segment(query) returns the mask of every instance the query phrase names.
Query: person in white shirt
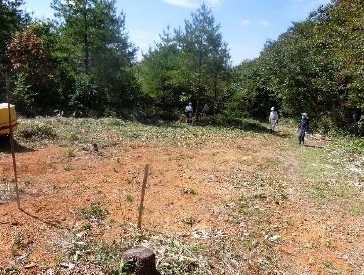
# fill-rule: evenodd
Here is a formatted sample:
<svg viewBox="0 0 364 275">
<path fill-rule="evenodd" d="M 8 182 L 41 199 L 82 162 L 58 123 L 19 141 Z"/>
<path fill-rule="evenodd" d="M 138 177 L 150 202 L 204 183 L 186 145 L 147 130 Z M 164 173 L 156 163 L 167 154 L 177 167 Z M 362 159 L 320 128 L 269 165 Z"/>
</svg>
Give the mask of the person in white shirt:
<svg viewBox="0 0 364 275">
<path fill-rule="evenodd" d="M 190 101 L 189 103 L 185 108 L 185 121 L 187 124 L 191 124 L 192 122 L 193 109 L 192 104 Z"/>
<path fill-rule="evenodd" d="M 278 123 L 278 114 L 274 107 L 271 107 L 271 109 L 269 117 L 269 129 L 270 133 L 274 133 L 275 131 L 276 124 Z"/>
</svg>

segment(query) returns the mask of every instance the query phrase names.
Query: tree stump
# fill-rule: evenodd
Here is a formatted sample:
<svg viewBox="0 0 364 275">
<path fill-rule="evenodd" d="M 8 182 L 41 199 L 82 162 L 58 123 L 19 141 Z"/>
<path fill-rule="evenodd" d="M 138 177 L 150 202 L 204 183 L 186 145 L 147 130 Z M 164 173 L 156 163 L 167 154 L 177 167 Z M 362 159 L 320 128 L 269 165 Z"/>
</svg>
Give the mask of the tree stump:
<svg viewBox="0 0 364 275">
<path fill-rule="evenodd" d="M 137 247 L 123 252 L 121 256 L 123 260 L 124 264 L 123 269 L 122 267 L 122 272 L 127 272 L 128 274 L 143 275 L 161 275 L 156 269 L 156 264 L 155 253 L 151 249 L 143 247 Z"/>
</svg>

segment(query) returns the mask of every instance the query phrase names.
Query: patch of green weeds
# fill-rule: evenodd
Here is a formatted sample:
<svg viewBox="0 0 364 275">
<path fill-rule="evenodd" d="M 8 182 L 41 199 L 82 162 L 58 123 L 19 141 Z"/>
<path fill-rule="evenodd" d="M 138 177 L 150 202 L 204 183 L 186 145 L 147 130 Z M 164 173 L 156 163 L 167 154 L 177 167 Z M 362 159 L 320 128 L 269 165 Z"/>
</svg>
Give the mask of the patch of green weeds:
<svg viewBox="0 0 364 275">
<path fill-rule="evenodd" d="M 299 153 L 297 156 L 301 166 L 300 168 L 303 172 L 306 178 L 314 179 L 318 179 L 326 177 L 331 177 L 334 173 L 334 169 L 328 169 L 327 164 L 328 166 L 328 160 L 326 159 L 327 153 L 324 149 L 314 149 L 307 147 L 299 148 Z"/>
<path fill-rule="evenodd" d="M 25 190 L 24 186 L 19 186 L 18 189 L 19 194 L 20 193 L 24 193 L 25 191 Z"/>
<path fill-rule="evenodd" d="M 76 209 L 76 211 L 91 222 L 100 222 L 100 221 L 105 219 L 108 214 L 108 210 L 102 207 L 102 204 L 100 200 L 96 200 L 92 202 L 91 202 L 89 207 L 87 208 L 83 208 L 81 207 Z"/>
<path fill-rule="evenodd" d="M 130 202 L 134 201 L 133 200 L 133 196 L 130 194 L 126 194 L 125 199 L 125 201 Z"/>
<path fill-rule="evenodd" d="M 18 131 L 16 133 L 16 137 L 23 139 L 35 141 L 54 139 L 58 138 L 57 137 L 57 134 L 54 128 L 50 125 L 45 122 L 47 121 L 35 120 L 25 120 L 27 121 L 22 121 L 22 123 L 20 123 Z"/>
<path fill-rule="evenodd" d="M 242 246 L 249 250 L 250 251 L 257 247 L 258 247 L 259 243 L 260 242 L 251 238 L 247 238 L 242 240 Z"/>
<path fill-rule="evenodd" d="M 33 179 L 28 177 L 27 176 L 24 180 L 24 184 L 25 186 L 29 186 L 33 184 Z"/>
<path fill-rule="evenodd" d="M 349 199 L 353 197 L 357 194 L 357 190 L 353 187 L 346 184 L 342 184 L 340 183 L 336 184 L 332 184 L 327 182 L 319 182 L 312 184 L 309 189 L 310 194 L 315 198 L 317 199 L 326 200 L 332 198 L 336 198 Z"/>
<path fill-rule="evenodd" d="M 235 141 L 237 136 L 242 137 L 242 128 L 228 127 L 215 127 L 207 125 L 200 126 L 195 125 L 192 132 L 191 127 L 187 127 L 184 124 L 163 122 L 153 125 L 146 125 L 141 123 L 122 120 L 114 118 L 104 118 L 100 119 L 59 117 L 55 118 L 49 118 L 23 119 L 21 124 L 24 129 L 19 129 L 19 137 L 21 137 L 33 140 L 38 139 L 46 139 L 58 140 L 60 145 L 68 146 L 69 141 L 76 142 L 83 144 L 97 143 L 101 147 L 105 146 L 109 147 L 116 146 L 123 140 L 136 140 L 150 142 L 156 142 L 159 144 L 165 144 L 191 148 L 198 148 L 212 138 L 223 139 L 225 143 L 236 145 Z"/>
<path fill-rule="evenodd" d="M 23 248 L 25 244 L 24 240 L 24 236 L 22 232 L 14 232 L 13 237 L 13 246 L 20 247 L 22 247 Z"/>
<path fill-rule="evenodd" d="M 11 247 L 11 250 L 14 255 L 17 254 L 21 253 L 26 249 L 27 249 L 30 244 L 30 241 L 28 240 L 27 239 L 21 231 L 15 231 L 13 235 L 13 239 Z"/>
<path fill-rule="evenodd" d="M 273 271 L 277 270 L 276 264 L 270 259 L 269 258 L 267 259 L 260 259 L 258 263 L 260 268 L 266 272 L 263 274 L 273 274 L 278 273 L 278 274 L 280 273 L 276 272 Z"/>
<path fill-rule="evenodd" d="M 67 134 L 66 133 L 65 137 L 70 140 L 73 141 L 79 141 L 80 139 L 80 138 L 76 133 L 72 132 Z"/>
<path fill-rule="evenodd" d="M 352 215 L 359 216 L 363 214 L 363 209 L 362 205 L 361 205 L 357 203 L 352 203 L 348 205 L 348 210 Z"/>
<path fill-rule="evenodd" d="M 45 162 L 47 168 L 50 169 L 55 169 L 55 165 L 54 162 L 50 161 L 52 160 L 47 160 L 46 163 Z"/>
<path fill-rule="evenodd" d="M 65 157 L 69 159 L 75 157 L 75 152 L 74 148 L 67 148 L 65 155 L 67 156 Z"/>
<path fill-rule="evenodd" d="M 91 224 L 89 223 L 87 223 L 83 225 L 83 228 L 86 230 L 90 230 L 91 228 Z"/>
<path fill-rule="evenodd" d="M 73 169 L 71 164 L 68 164 L 64 166 L 63 169 L 63 170 L 68 172 L 72 170 Z"/>
<path fill-rule="evenodd" d="M 329 274 L 336 275 L 341 273 L 337 270 L 337 269 L 335 265 L 331 262 L 329 261 L 325 261 L 323 264 L 329 273 Z"/>
<path fill-rule="evenodd" d="M 9 266 L 2 268 L 2 273 L 0 274 L 8 275 L 12 275 L 19 274 L 19 271 L 17 267 L 13 265 L 9 265 Z"/>
</svg>

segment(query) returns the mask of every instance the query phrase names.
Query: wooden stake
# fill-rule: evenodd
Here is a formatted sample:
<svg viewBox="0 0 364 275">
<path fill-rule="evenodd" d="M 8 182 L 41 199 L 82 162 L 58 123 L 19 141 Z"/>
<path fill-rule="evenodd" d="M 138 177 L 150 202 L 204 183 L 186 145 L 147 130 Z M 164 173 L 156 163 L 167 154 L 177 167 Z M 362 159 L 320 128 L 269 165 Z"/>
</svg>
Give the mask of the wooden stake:
<svg viewBox="0 0 364 275">
<path fill-rule="evenodd" d="M 14 142 L 13 134 L 12 129 L 11 111 L 10 104 L 10 91 L 8 78 L 6 80 L 7 100 L 8 104 L 8 108 L 9 128 L 9 133 L 11 149 L 13 164 L 14 173 L 15 183 L 15 187 L 17 203 L 18 209 L 20 209 L 20 203 L 18 186 L 17 173 L 17 168 L 15 155 Z"/>
<path fill-rule="evenodd" d="M 141 198 L 139 209 L 139 215 L 137 228 L 140 229 L 141 229 L 142 215 L 143 210 L 143 206 L 145 194 L 145 192 L 147 181 L 149 166 L 149 164 L 148 163 L 145 167 L 144 172 L 144 177 L 142 185 Z"/>
</svg>

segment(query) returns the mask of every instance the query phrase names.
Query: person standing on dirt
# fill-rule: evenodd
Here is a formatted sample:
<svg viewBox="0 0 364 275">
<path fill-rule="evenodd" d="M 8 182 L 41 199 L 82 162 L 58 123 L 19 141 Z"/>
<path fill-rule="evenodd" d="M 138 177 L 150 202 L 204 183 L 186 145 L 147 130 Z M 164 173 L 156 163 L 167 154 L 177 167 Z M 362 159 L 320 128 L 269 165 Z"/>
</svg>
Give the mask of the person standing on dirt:
<svg viewBox="0 0 364 275">
<path fill-rule="evenodd" d="M 193 109 L 192 104 L 190 101 L 189 103 L 185 108 L 185 121 L 187 124 L 191 124 L 192 122 Z"/>
<path fill-rule="evenodd" d="M 271 107 L 271 110 L 269 116 L 269 129 L 270 133 L 274 133 L 275 131 L 276 124 L 278 123 L 278 114 L 276 110 L 275 111 L 275 107 Z"/>
<path fill-rule="evenodd" d="M 306 113 L 302 113 L 301 116 L 302 114 L 301 120 L 299 124 L 297 129 L 299 145 L 304 145 L 304 141 L 307 130 L 308 132 L 309 125 L 309 121 L 308 117 Z"/>
</svg>

